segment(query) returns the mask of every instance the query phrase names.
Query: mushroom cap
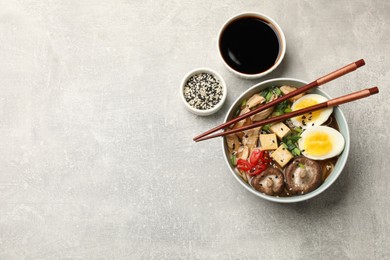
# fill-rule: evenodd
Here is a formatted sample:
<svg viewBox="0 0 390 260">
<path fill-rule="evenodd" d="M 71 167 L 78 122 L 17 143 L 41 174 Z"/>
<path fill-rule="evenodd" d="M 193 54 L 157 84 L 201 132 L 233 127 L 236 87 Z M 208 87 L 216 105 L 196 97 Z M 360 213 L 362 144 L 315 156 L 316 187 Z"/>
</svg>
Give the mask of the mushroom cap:
<svg viewBox="0 0 390 260">
<path fill-rule="evenodd" d="M 286 185 L 289 193 L 294 194 L 304 194 L 312 191 L 316 189 L 322 182 L 322 170 L 321 165 L 317 162 L 313 160 L 309 159 L 305 157 L 298 157 L 291 162 L 287 167 L 284 172 Z"/>
<path fill-rule="evenodd" d="M 260 174 L 251 179 L 251 184 L 256 190 L 271 196 L 275 195 L 279 195 L 284 189 L 284 180 L 282 171 L 276 168 L 273 168 L 269 167 L 264 171 Z"/>
</svg>

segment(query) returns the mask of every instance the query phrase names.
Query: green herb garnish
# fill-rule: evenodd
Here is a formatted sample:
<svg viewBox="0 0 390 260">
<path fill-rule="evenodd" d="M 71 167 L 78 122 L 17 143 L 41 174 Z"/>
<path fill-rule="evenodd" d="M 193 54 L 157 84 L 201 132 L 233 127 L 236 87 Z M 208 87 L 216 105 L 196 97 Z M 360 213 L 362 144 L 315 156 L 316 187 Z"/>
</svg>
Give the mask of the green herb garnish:
<svg viewBox="0 0 390 260">
<path fill-rule="evenodd" d="M 301 152 L 299 148 L 296 147 L 291 151 L 294 156 L 298 156 L 301 155 Z"/>
<path fill-rule="evenodd" d="M 236 166 L 237 162 L 237 158 L 235 154 L 232 154 L 231 157 L 231 162 L 233 166 Z"/>
<path fill-rule="evenodd" d="M 281 111 L 275 111 L 275 113 L 274 111 L 272 115 L 276 117 L 277 116 L 283 115 L 283 112 Z"/>
<path fill-rule="evenodd" d="M 281 90 L 277 87 L 274 88 L 274 92 L 277 96 L 281 96 L 282 93 Z"/>
<path fill-rule="evenodd" d="M 266 98 L 267 94 L 268 96 L 269 91 L 266 89 L 262 91 L 261 90 L 260 95 L 265 98 Z"/>
<path fill-rule="evenodd" d="M 267 124 L 263 126 L 262 129 L 262 130 L 269 131 L 271 124 Z"/>
<path fill-rule="evenodd" d="M 297 132 L 293 130 L 288 136 L 284 137 L 282 141 L 286 146 L 286 147 L 294 156 L 298 156 L 301 155 L 301 151 L 298 147 L 297 141 L 301 138 L 300 133 Z"/>
<path fill-rule="evenodd" d="M 303 131 L 304 130 L 300 127 L 295 127 L 293 130 L 299 134 L 301 134 Z"/>
<path fill-rule="evenodd" d="M 240 116 L 239 115 L 241 111 L 241 108 L 240 107 L 236 109 L 238 110 L 235 111 L 235 113 L 234 117 Z"/>
<path fill-rule="evenodd" d="M 268 102 L 269 102 L 272 96 L 272 91 L 269 91 L 266 96 L 265 98 L 267 103 Z"/>
<path fill-rule="evenodd" d="M 241 107 L 244 108 L 246 106 L 247 102 L 247 101 L 248 100 L 244 99 L 241 104 Z"/>
</svg>

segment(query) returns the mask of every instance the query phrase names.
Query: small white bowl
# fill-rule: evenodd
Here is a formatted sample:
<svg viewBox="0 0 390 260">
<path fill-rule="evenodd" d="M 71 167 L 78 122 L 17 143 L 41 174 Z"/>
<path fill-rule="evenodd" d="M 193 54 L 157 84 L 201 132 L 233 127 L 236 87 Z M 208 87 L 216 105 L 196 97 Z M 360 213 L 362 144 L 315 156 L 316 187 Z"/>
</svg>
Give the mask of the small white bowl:
<svg viewBox="0 0 390 260">
<path fill-rule="evenodd" d="M 266 75 L 270 73 L 276 69 L 280 64 L 285 56 L 286 50 L 286 41 L 285 36 L 280 26 L 270 17 L 260 13 L 255 13 L 249 12 L 247 13 L 242 13 L 234 16 L 229 19 L 225 23 L 221 28 L 219 32 L 217 45 L 220 56 L 223 62 L 228 69 L 230 71 L 237 76 L 246 79 L 256 79 Z M 248 74 L 240 72 L 234 69 L 227 64 L 222 54 L 220 47 L 220 42 L 221 36 L 225 29 L 234 21 L 246 17 L 256 17 L 271 24 L 277 32 L 276 32 L 280 41 L 279 44 L 280 52 L 278 57 L 275 63 L 271 67 L 264 71 L 256 74 Z"/>
<path fill-rule="evenodd" d="M 202 116 L 207 116 L 215 113 L 219 110 L 220 110 L 224 103 L 226 99 L 227 95 L 227 90 L 225 82 L 221 76 L 215 71 L 208 68 L 199 68 L 191 71 L 184 77 L 181 83 L 180 87 L 180 91 L 179 93 L 182 100 L 187 110 L 197 115 Z M 203 110 L 197 109 L 191 106 L 186 100 L 184 96 L 184 88 L 188 80 L 193 76 L 201 73 L 207 73 L 213 75 L 220 83 L 222 87 L 222 97 L 220 101 L 213 107 L 209 109 L 205 110 Z"/>
</svg>

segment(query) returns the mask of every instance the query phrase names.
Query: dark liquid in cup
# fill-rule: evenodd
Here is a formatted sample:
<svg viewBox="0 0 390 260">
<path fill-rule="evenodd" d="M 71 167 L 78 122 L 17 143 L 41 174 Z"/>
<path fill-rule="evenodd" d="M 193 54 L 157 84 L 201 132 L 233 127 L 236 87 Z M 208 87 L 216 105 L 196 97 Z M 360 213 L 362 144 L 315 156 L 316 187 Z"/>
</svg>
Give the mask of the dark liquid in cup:
<svg viewBox="0 0 390 260">
<path fill-rule="evenodd" d="M 272 25 L 262 19 L 255 17 L 245 17 L 235 20 L 226 26 L 221 35 L 219 42 L 219 46 L 224 60 L 230 67 L 239 72 L 246 74 L 257 74 L 265 71 L 272 67 L 276 62 L 279 55 L 280 47 L 278 35 Z"/>
</svg>

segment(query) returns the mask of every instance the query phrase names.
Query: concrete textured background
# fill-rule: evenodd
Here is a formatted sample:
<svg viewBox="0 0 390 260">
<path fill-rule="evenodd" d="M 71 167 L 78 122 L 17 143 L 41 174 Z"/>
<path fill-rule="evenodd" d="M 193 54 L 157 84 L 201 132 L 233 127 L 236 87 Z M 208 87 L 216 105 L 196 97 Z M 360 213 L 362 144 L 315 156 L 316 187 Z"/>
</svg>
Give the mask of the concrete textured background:
<svg viewBox="0 0 390 260">
<path fill-rule="evenodd" d="M 205 1 L 135 1 L 127 0 L 103 1 L 81 0 L 62 1 L 2 0 L 0 7 L 0 259 L 310 259 L 390 259 L 389 145 L 390 27 L 390 1 L 382 1 Z M 192 137 L 222 121 L 229 106 L 237 96 L 249 87 L 265 79 L 284 76 L 298 78 L 309 81 L 362 57 L 368 65 L 323 87 L 332 97 L 375 85 L 380 87 L 380 95 L 343 106 L 351 131 L 351 153 L 344 172 L 330 189 L 310 201 L 292 205 L 284 205 L 267 202 L 247 192 L 231 176 L 222 157 L 220 139 L 196 144 L 191 141 Z M 281 66 L 266 78 L 250 81 L 237 78 L 224 67 L 217 52 L 216 43 L 219 29 L 228 18 L 243 11 L 261 12 L 273 17 L 284 30 L 287 41 L 287 54 Z M 197 67 L 209 67 L 220 72 L 228 84 L 229 96 L 224 108 L 215 115 L 203 118 L 191 114 L 185 110 L 178 96 L 178 88 L 183 75 Z"/>
</svg>

